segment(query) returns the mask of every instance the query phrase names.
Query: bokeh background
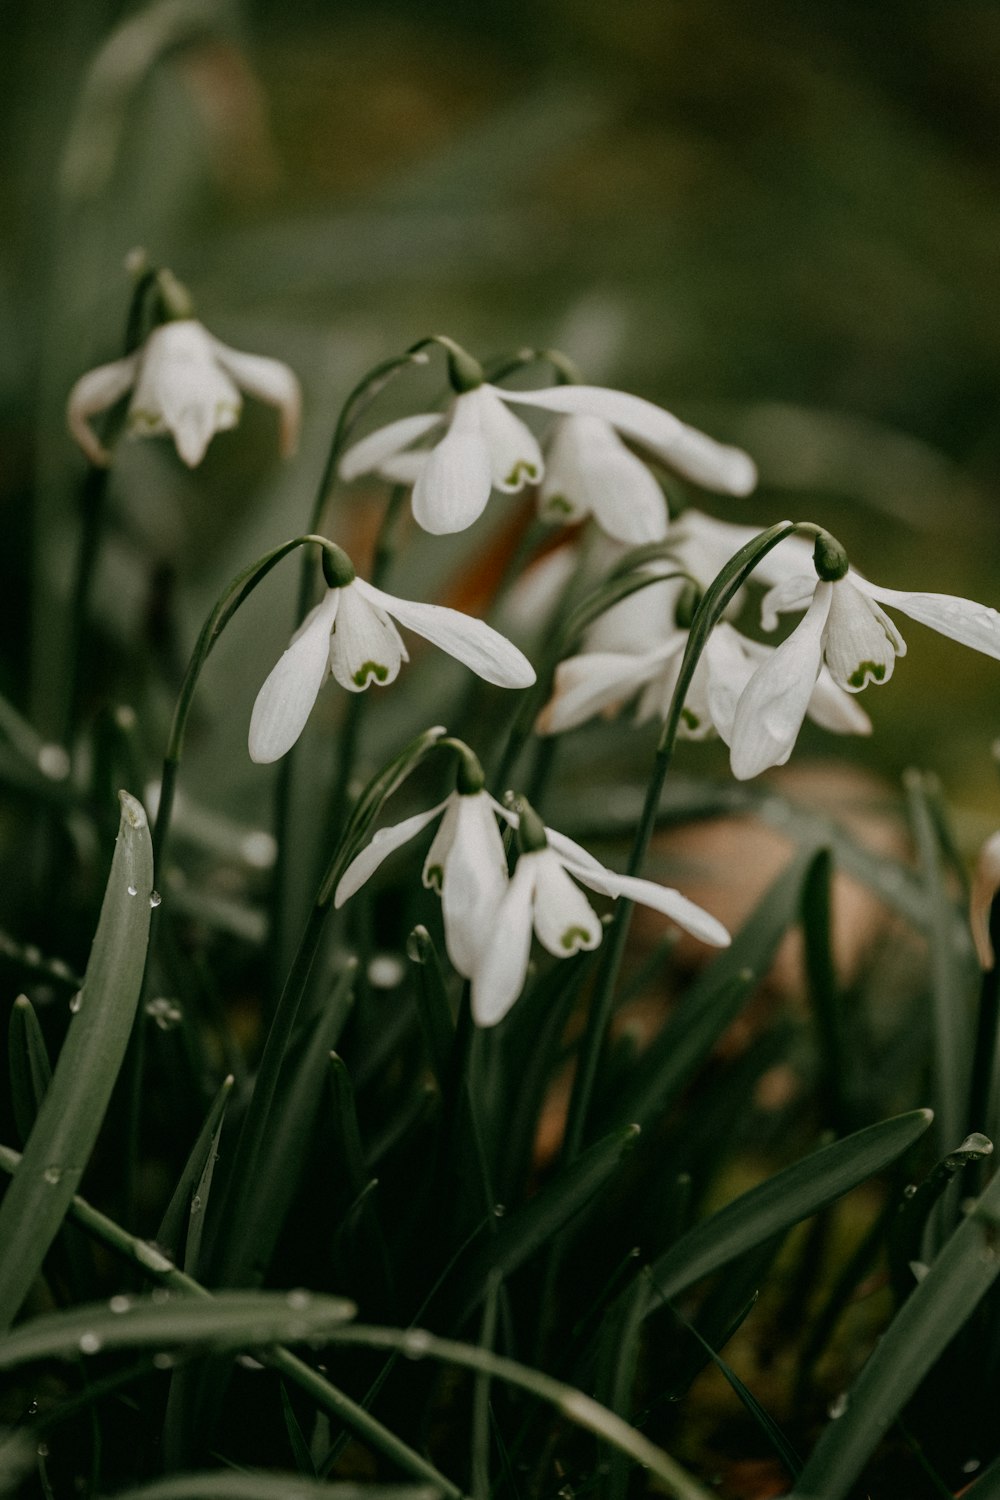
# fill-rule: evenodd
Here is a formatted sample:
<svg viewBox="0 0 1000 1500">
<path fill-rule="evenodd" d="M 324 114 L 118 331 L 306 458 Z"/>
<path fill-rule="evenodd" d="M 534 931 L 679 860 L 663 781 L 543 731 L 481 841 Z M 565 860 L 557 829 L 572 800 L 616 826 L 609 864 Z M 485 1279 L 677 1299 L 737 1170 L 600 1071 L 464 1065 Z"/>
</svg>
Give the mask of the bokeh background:
<svg viewBox="0 0 1000 1500">
<path fill-rule="evenodd" d="M 122 261 L 138 245 L 189 284 L 204 322 L 227 342 L 287 359 L 304 380 L 307 426 L 298 459 L 279 464 L 271 414 L 248 403 L 240 432 L 217 438 L 201 468 L 189 474 L 166 443 L 128 444 L 117 467 L 98 597 L 93 686 L 137 705 L 154 758 L 179 674 L 203 614 L 225 581 L 262 549 L 303 528 L 339 402 L 368 366 L 430 331 L 447 331 L 482 356 L 527 344 L 562 346 L 594 381 L 634 389 L 755 454 L 763 483 L 750 501 L 707 503 L 716 514 L 767 524 L 786 515 L 817 519 L 842 536 L 858 566 L 881 584 L 952 591 L 1000 604 L 997 510 L 1000 192 L 1000 10 L 992 3 L 686 0 L 498 0 L 483 4 L 167 1 L 145 6 L 83 0 L 52 7 L 7 0 L 0 53 L 0 126 L 6 163 L 0 190 L 0 458 L 5 544 L 0 552 L 6 640 L 0 689 L 50 734 L 57 720 L 81 461 L 64 433 L 62 407 L 73 378 L 118 350 L 129 288 Z M 914 761 L 941 774 L 969 848 L 1000 819 L 1000 787 L 990 746 L 1000 731 L 1000 667 L 916 627 L 891 687 L 866 693 L 875 741 L 842 746 L 807 736 L 802 753 L 845 753 L 893 777 Z M 270 580 L 216 655 L 206 685 L 185 785 L 228 810 L 259 804 L 261 780 L 242 752 L 253 693 L 288 636 L 294 589 L 291 573 Z M 501 498 L 469 536 L 442 543 L 408 533 L 394 580 L 398 592 L 458 597 L 464 573 L 519 511 Z M 436 376 L 386 397 L 386 419 L 437 394 Z M 342 536 L 355 537 L 373 494 L 353 490 L 342 500 Z M 698 749 L 688 764 L 725 774 L 725 760 Z"/>
</svg>

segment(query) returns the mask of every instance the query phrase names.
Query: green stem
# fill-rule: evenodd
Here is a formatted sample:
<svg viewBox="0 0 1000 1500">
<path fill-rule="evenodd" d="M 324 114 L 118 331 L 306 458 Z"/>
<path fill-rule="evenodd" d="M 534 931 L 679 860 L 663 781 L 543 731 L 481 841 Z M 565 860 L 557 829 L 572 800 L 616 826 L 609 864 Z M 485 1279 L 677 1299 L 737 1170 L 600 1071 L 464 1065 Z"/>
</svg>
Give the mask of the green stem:
<svg viewBox="0 0 1000 1500">
<path fill-rule="evenodd" d="M 657 820 L 661 794 L 679 731 L 684 704 L 696 667 L 710 634 L 739 588 L 766 553 L 797 529 L 797 523 L 783 522 L 759 534 L 734 555 L 707 589 L 692 620 L 675 690 L 657 749 L 654 765 L 626 870 L 630 877 L 638 874 L 645 858 Z M 583 1148 L 589 1110 L 613 1006 L 618 976 L 626 944 L 634 902 L 619 899 L 605 944 L 605 952 L 581 1049 L 569 1107 L 563 1152 L 566 1163 L 574 1161 Z"/>
<path fill-rule="evenodd" d="M 258 1357 L 294 1382 L 318 1404 L 348 1425 L 360 1438 L 399 1466 L 402 1471 L 421 1481 L 430 1483 L 450 1500 L 462 1500 L 462 1491 L 424 1458 L 404 1443 L 343 1392 L 286 1349 L 277 1347 L 265 1352 L 255 1351 Z M 139 1268 L 146 1277 L 183 1295 L 211 1299 L 212 1293 L 169 1261 L 159 1250 L 133 1235 L 77 1195 L 72 1200 L 69 1211 L 74 1220 L 90 1235 Z M 21 1154 L 0 1145 L 0 1169 L 12 1176 L 19 1163 Z"/>
</svg>

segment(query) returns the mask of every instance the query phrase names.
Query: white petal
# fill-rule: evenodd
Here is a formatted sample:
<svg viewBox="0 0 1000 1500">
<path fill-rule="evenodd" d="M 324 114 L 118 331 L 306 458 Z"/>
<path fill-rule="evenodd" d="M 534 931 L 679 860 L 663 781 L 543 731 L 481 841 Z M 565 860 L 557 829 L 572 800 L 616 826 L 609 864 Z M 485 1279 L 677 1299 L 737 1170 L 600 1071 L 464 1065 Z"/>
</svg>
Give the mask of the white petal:
<svg viewBox="0 0 1000 1500">
<path fill-rule="evenodd" d="M 911 618 L 962 644 L 995 658 L 1000 658 L 1000 615 L 995 609 L 961 597 L 931 593 L 900 591 L 875 586 L 851 572 L 850 579 L 855 587 L 873 599 L 900 610 Z"/>
<path fill-rule="evenodd" d="M 383 463 L 444 422 L 443 413 L 430 413 L 405 417 L 376 430 L 347 449 L 341 458 L 338 466 L 340 477 L 347 481 L 378 470 Z"/>
<path fill-rule="evenodd" d="M 552 447 L 540 496 L 547 501 L 546 513 L 555 497 L 560 494 L 577 515 L 592 513 L 603 530 L 614 539 L 633 546 L 661 540 L 667 535 L 668 514 L 664 494 L 648 467 L 627 448 L 609 424 L 593 416 L 569 416 L 558 422 L 558 436 Z"/>
<path fill-rule="evenodd" d="M 590 866 L 578 867 L 568 862 L 566 868 L 581 881 L 597 891 L 615 898 L 623 898 L 645 905 L 666 915 L 687 931 L 710 945 L 724 948 L 730 944 L 731 938 L 726 928 L 706 911 L 676 890 L 645 879 L 620 875 L 603 868 L 597 873 Z"/>
<path fill-rule="evenodd" d="M 883 683 L 891 679 L 896 656 L 905 654 L 905 644 L 893 623 L 876 602 L 854 586 L 847 577 L 831 584 L 832 596 L 824 640 L 824 659 L 835 682 L 847 691 L 859 692 L 870 682 Z"/>
<path fill-rule="evenodd" d="M 524 984 L 530 952 L 532 929 L 532 912 L 537 854 L 521 855 L 497 912 L 493 932 L 481 955 L 472 979 L 471 1003 L 473 1019 L 480 1027 L 490 1027 L 503 1019 L 520 994 Z"/>
<path fill-rule="evenodd" d="M 794 631 L 754 673 L 740 697 L 733 722 L 731 744 L 731 769 L 738 780 L 749 779 L 771 766 L 784 764 L 790 755 L 809 704 L 821 666 L 823 634 L 830 605 L 831 583 L 818 583 L 810 609 Z"/>
<path fill-rule="evenodd" d="M 460 661 L 486 681 L 502 687 L 519 688 L 531 685 L 535 680 L 535 672 L 529 661 L 513 644 L 484 622 L 447 607 L 400 599 L 375 588 L 360 578 L 351 585 L 405 627 L 414 631 Z"/>
<path fill-rule="evenodd" d="M 489 385 L 483 385 L 470 394 L 478 403 L 478 419 L 488 455 L 493 487 L 508 493 L 518 492 L 526 484 L 540 481 L 544 471 L 544 462 L 538 441 L 528 427 L 505 406 L 498 391 Z"/>
<path fill-rule="evenodd" d="M 453 843 L 458 820 L 459 804 L 459 794 L 453 791 L 448 797 L 444 816 L 426 855 L 422 870 L 422 884 L 429 889 L 433 889 L 440 895 L 442 887 L 445 865 Z"/>
<path fill-rule="evenodd" d="M 727 745 L 731 743 L 732 730 L 737 704 L 750 678 L 760 663 L 747 652 L 745 638 L 726 622 L 722 620 L 709 636 L 702 658 L 706 663 L 708 676 L 707 695 L 708 710 L 716 731 Z"/>
<path fill-rule="evenodd" d="M 586 898 L 570 878 L 555 851 L 548 847 L 537 854 L 535 899 L 534 904 L 534 928 L 541 945 L 556 957 L 565 958 L 580 950 L 591 950 L 599 945 L 602 935 L 602 925 Z"/>
<path fill-rule="evenodd" d="M 807 708 L 807 717 L 829 732 L 843 734 L 870 735 L 872 731 L 871 720 L 862 708 L 855 695 L 842 689 L 834 680 L 825 665 L 821 670 Z"/>
<path fill-rule="evenodd" d="M 565 659 L 556 669 L 553 695 L 537 717 L 535 728 L 537 733 L 545 735 L 559 733 L 578 726 L 599 713 L 615 713 L 640 687 L 661 671 L 662 655 L 661 651 L 640 656 L 626 653 L 588 653 Z"/>
<path fill-rule="evenodd" d="M 215 361 L 212 338 L 196 320 L 183 320 L 165 324 L 153 330 L 143 348 L 136 386 L 129 408 L 128 426 L 132 437 L 169 431 L 173 435 L 179 456 L 190 468 L 200 463 L 212 435 L 236 425 L 243 401 L 234 383 Z"/>
<path fill-rule="evenodd" d="M 292 643 L 272 670 L 257 696 L 252 713 L 249 734 L 249 754 L 256 763 L 271 763 L 285 754 L 297 740 L 302 731 L 328 670 L 330 633 L 337 613 L 340 591 L 330 589 L 325 597 L 309 614 Z"/>
<path fill-rule="evenodd" d="M 569 416 L 556 419 L 546 445 L 544 476 L 538 492 L 538 512 L 546 520 L 568 524 L 580 521 L 590 514 L 591 507 L 587 493 L 583 457 L 583 444 L 579 441 L 578 426 L 592 419 Z"/>
<path fill-rule="evenodd" d="M 365 589 L 359 589 L 357 579 L 342 589 L 340 607 L 330 645 L 330 666 L 336 680 L 349 691 L 362 692 L 373 682 L 383 686 L 392 683 L 398 675 L 401 663 L 409 658 L 398 632 L 384 610 L 369 598 Z"/>
<path fill-rule="evenodd" d="M 761 628 L 768 632 L 773 632 L 778 628 L 781 614 L 803 611 L 808 608 L 816 587 L 816 577 L 814 573 L 794 573 L 784 578 L 770 588 L 761 601 Z"/>
<path fill-rule="evenodd" d="M 364 885 L 389 855 L 416 836 L 438 816 L 447 805 L 447 800 L 426 811 L 414 815 L 396 825 L 378 830 L 347 868 L 337 886 L 334 898 L 334 907 L 339 908 Z"/>
<path fill-rule="evenodd" d="M 430 452 L 423 450 L 413 450 L 391 456 L 378 464 L 374 471 L 379 477 L 392 483 L 412 487 L 418 479 L 430 456 Z"/>
<path fill-rule="evenodd" d="M 458 810 L 453 842 L 445 860 L 442 890 L 442 906 L 447 952 L 454 967 L 464 978 L 472 978 L 486 946 L 493 936 L 498 913 L 509 883 L 503 842 L 487 793 L 457 796 Z"/>
<path fill-rule="evenodd" d="M 687 582 L 684 578 L 674 576 L 646 585 L 605 611 L 585 633 L 585 647 L 589 651 L 629 652 L 641 655 L 676 638 L 683 647 L 686 634 L 676 625 L 676 607 Z M 641 570 L 651 575 L 658 570 L 652 567 Z"/>
<path fill-rule="evenodd" d="M 102 365 L 84 374 L 72 387 L 67 401 L 67 420 L 69 431 L 93 465 L 104 468 L 110 461 L 111 455 L 98 440 L 87 419 L 110 407 L 128 391 L 135 379 L 139 361 L 138 352 L 126 358 Z"/>
<path fill-rule="evenodd" d="M 412 497 L 413 515 L 419 525 L 432 534 L 446 534 L 464 530 L 476 520 L 487 504 L 492 486 L 489 456 L 479 418 L 478 391 L 473 391 L 457 397 L 453 403 L 447 432 L 428 455 L 417 476 Z"/>
<path fill-rule="evenodd" d="M 241 388 L 258 399 L 278 409 L 280 416 L 279 443 L 282 456 L 290 456 L 296 451 L 301 423 L 301 388 L 296 375 L 286 364 L 273 358 L 235 350 L 209 335 L 216 360 Z"/>
<path fill-rule="evenodd" d="M 749 494 L 757 482 L 756 466 L 747 454 L 736 448 L 722 445 L 650 402 L 630 394 L 585 385 L 563 385 L 536 392 L 502 391 L 503 400 L 566 413 L 576 413 L 602 418 L 624 435 L 646 447 L 677 473 L 706 488 L 740 496 Z"/>
</svg>

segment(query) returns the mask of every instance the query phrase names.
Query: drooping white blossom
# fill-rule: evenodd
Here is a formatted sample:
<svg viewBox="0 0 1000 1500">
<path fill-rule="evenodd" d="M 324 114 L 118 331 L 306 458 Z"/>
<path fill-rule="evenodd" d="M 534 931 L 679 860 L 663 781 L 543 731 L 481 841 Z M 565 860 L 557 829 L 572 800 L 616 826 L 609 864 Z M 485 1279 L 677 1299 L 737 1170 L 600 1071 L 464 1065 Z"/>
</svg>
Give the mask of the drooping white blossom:
<svg viewBox="0 0 1000 1500">
<path fill-rule="evenodd" d="M 125 358 L 98 367 L 81 377 L 71 389 L 67 407 L 68 429 L 93 464 L 105 468 L 112 458 L 90 425 L 91 418 L 109 408 L 131 391 L 125 429 L 130 438 L 171 433 L 181 460 L 191 468 L 200 463 L 214 434 L 236 426 L 242 409 L 241 389 L 278 409 L 280 417 L 280 449 L 286 457 L 297 447 L 301 409 L 300 383 L 289 367 L 277 360 L 234 350 L 212 336 L 197 320 L 186 318 L 164 323 L 154 328 L 141 347 Z"/>
<path fill-rule="evenodd" d="M 477 1024 L 485 1028 L 501 1022 L 524 988 L 533 934 L 547 951 L 559 959 L 600 945 L 603 927 L 580 885 L 615 899 L 622 898 L 656 909 L 703 942 L 722 948 L 731 941 L 726 928 L 706 911 L 674 889 L 637 877 L 621 876 L 605 868 L 574 841 L 546 827 L 546 847 L 521 853 L 491 928 L 485 934 L 472 979 L 472 1015 Z"/>
<path fill-rule="evenodd" d="M 331 674 L 347 691 L 362 692 L 373 683 L 384 686 L 394 681 L 408 654 L 394 621 L 428 640 L 464 664 L 486 681 L 505 688 L 524 688 L 535 680 L 534 669 L 521 651 L 486 623 L 446 607 L 397 598 L 356 577 L 339 588 L 330 588 L 305 619 L 258 694 L 251 717 L 248 746 L 252 760 L 266 764 L 281 758 L 299 738 L 324 680 Z"/>
<path fill-rule="evenodd" d="M 837 688 L 856 694 L 870 682 L 883 683 L 891 678 L 896 658 L 905 654 L 905 641 L 881 605 L 893 607 L 950 638 L 1000 659 L 1000 615 L 996 610 L 960 597 L 889 589 L 874 585 L 852 570 L 839 579 L 825 582 L 804 574 L 777 584 L 763 600 L 762 614 L 765 627 L 773 627 L 781 613 L 805 608 L 805 616 L 792 633 L 754 672 L 739 699 L 733 721 L 731 766 L 736 778 L 747 779 L 789 758 L 822 668 L 826 666 Z"/>
<path fill-rule="evenodd" d="M 620 442 L 621 437 L 633 441 L 668 468 L 695 483 L 729 494 L 747 495 L 756 483 L 756 467 L 743 451 L 720 444 L 650 402 L 625 393 L 590 386 L 566 384 L 535 392 L 510 390 L 484 383 L 455 396 L 446 412 L 409 416 L 381 428 L 351 447 L 340 460 L 340 474 L 345 481 L 373 472 L 400 483 L 413 483 L 413 515 L 423 528 L 438 535 L 463 530 L 482 514 L 493 488 L 511 492 L 544 480 L 545 461 L 535 435 L 507 407 L 521 405 L 547 410 L 572 420 L 554 440 L 559 497 L 571 508 L 568 520 L 592 511 L 611 534 L 627 541 L 660 539 L 666 527 L 666 510 L 654 479 Z M 413 445 L 443 426 L 444 434 L 430 450 L 414 450 Z M 542 497 L 551 510 L 556 491 Z"/>
</svg>

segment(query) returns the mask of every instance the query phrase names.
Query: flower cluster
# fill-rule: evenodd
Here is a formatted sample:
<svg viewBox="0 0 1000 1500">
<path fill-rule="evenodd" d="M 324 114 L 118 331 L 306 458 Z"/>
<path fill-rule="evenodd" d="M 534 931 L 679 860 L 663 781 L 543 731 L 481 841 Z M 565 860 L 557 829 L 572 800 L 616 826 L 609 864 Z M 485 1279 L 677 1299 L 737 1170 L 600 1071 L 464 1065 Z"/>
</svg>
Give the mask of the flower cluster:
<svg viewBox="0 0 1000 1500">
<path fill-rule="evenodd" d="M 466 791 L 456 789 L 441 803 L 377 833 L 346 870 L 335 892 L 335 906 L 341 906 L 373 875 L 387 857 L 440 817 L 441 821 L 423 864 L 423 882 L 441 896 L 447 953 L 457 972 L 471 982 L 472 1015 L 479 1026 L 494 1026 L 507 1014 L 525 986 L 533 932 L 543 948 L 557 959 L 600 945 L 603 925 L 579 885 L 615 899 L 622 897 L 655 909 L 707 944 L 724 947 L 731 939 L 721 923 L 676 890 L 643 879 L 618 875 L 602 865 L 569 837 L 544 826 L 524 801 L 516 813 L 499 803 L 482 787 L 480 774 Z M 497 819 L 518 830 L 521 851 L 510 877 Z"/>
</svg>

